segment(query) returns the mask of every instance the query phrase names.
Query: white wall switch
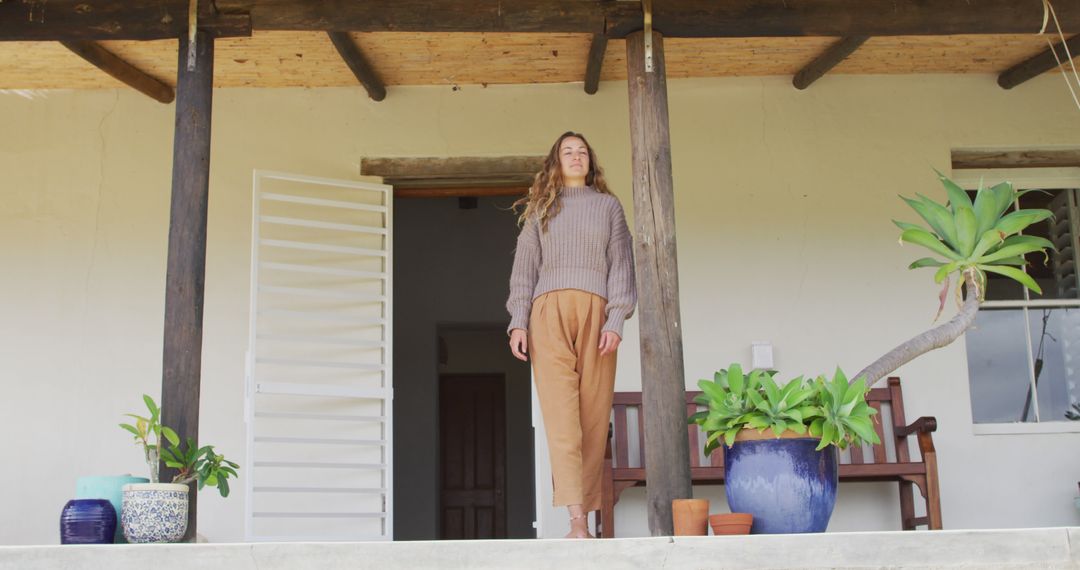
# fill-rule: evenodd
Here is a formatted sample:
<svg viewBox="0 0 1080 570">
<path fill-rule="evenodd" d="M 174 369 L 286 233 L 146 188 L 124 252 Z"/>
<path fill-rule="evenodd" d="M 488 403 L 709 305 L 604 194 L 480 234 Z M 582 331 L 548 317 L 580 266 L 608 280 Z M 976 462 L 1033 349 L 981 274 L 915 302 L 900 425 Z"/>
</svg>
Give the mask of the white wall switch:
<svg viewBox="0 0 1080 570">
<path fill-rule="evenodd" d="M 768 370 L 774 368 L 773 349 L 771 342 L 765 341 L 754 341 L 752 344 L 752 367 L 755 369 L 763 369 Z"/>
</svg>

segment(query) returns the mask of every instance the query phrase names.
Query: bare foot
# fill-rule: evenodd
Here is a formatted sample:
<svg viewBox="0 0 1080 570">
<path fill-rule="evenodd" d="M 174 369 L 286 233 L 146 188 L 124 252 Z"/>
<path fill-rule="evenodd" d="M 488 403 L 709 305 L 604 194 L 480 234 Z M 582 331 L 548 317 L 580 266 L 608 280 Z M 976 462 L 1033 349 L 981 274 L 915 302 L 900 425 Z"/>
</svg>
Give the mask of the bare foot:
<svg viewBox="0 0 1080 570">
<path fill-rule="evenodd" d="M 563 538 L 595 538 L 589 531 L 587 521 L 583 520 L 572 520 L 570 532 Z"/>
</svg>

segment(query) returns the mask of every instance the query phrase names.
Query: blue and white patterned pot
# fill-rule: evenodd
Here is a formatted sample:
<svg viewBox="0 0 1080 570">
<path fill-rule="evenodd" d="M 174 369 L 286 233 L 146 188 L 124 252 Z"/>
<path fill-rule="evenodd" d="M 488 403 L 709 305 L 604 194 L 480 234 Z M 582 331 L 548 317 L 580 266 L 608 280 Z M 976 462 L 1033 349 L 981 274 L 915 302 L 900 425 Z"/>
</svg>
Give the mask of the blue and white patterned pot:
<svg viewBox="0 0 1080 570">
<path fill-rule="evenodd" d="M 177 542 L 182 539 L 186 531 L 188 511 L 188 493 L 189 489 L 187 485 L 156 483 L 124 485 L 121 515 L 121 523 L 125 537 L 132 543 L 166 543 Z"/>
</svg>

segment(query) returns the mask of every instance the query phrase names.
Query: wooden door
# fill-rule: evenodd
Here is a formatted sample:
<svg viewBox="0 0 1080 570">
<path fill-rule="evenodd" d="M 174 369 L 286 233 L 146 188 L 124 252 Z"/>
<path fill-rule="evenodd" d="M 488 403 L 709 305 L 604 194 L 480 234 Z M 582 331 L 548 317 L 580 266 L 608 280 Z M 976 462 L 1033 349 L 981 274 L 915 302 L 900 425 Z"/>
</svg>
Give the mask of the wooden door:
<svg viewBox="0 0 1080 570">
<path fill-rule="evenodd" d="M 506 537 L 506 521 L 505 374 L 470 375 L 448 374 L 440 376 L 440 401 L 441 525 L 440 538 L 445 539 L 486 539 Z"/>
</svg>

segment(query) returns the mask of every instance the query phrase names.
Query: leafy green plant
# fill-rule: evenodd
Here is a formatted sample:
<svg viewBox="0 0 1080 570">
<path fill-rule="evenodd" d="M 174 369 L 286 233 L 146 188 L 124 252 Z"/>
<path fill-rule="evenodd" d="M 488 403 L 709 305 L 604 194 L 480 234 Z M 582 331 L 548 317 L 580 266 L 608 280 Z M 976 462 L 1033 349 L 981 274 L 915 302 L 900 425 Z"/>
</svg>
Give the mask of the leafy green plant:
<svg viewBox="0 0 1080 570">
<path fill-rule="evenodd" d="M 133 434 L 136 443 L 142 447 L 144 454 L 145 460 L 150 470 L 150 479 L 152 483 L 159 483 L 159 461 L 162 439 L 163 437 L 174 445 L 179 445 L 179 437 L 172 429 L 162 425 L 160 421 L 160 408 L 150 396 L 143 394 L 143 400 L 149 412 L 149 417 L 140 416 L 135 414 L 124 414 L 135 419 L 134 425 L 123 423 L 119 424 L 121 428 Z"/>
<path fill-rule="evenodd" d="M 850 384 L 841 369 L 837 368 L 831 381 L 820 375 L 814 382 L 814 404 L 818 409 L 820 416 L 813 419 L 808 429 L 812 436 L 820 436 L 822 440 L 818 450 L 830 444 L 834 444 L 843 449 L 850 445 L 861 445 L 863 441 L 876 445 L 880 440 L 873 426 L 873 417 L 878 411 L 868 405 L 865 398 L 869 390 L 863 379 L 859 378 Z"/>
<path fill-rule="evenodd" d="M 810 435 L 821 439 L 818 450 L 833 444 L 842 449 L 853 444 L 880 442 L 872 423 L 872 416 L 877 412 L 864 401 L 869 388 L 861 380 L 849 385 L 843 373 L 838 368 L 831 382 L 821 375 L 812 383 L 799 376 L 780 387 L 774 379 L 776 371 L 753 370 L 746 376 L 738 363 L 716 373 L 713 380 L 699 380 L 701 394 L 694 401 L 709 408 L 689 416 L 688 422 L 699 424 L 707 435 L 705 450 L 708 455 L 722 444 L 732 446 L 741 429 L 771 430 L 777 438 L 786 431 Z"/>
<path fill-rule="evenodd" d="M 1049 240 L 1038 236 L 1016 235 L 1030 225 L 1050 218 L 1053 214 L 1047 209 L 1021 209 L 1005 214 L 1009 208 L 1024 192 L 1015 190 L 1009 181 L 987 188 L 978 188 L 974 202 L 960 186 L 939 172 L 938 176 L 948 195 L 948 205 L 942 205 L 920 194 L 914 199 L 900 196 L 934 231 L 929 231 L 921 226 L 893 220 L 902 230 L 901 241 L 920 245 L 938 254 L 939 258 L 925 257 L 912 262 L 909 268 L 936 267 L 935 282 L 942 283 L 954 272 L 975 271 L 980 292 L 986 292 L 986 272 L 999 274 L 1015 280 L 1034 292 L 1041 294 L 1040 286 L 1021 269 L 1026 263 L 1023 255 L 1055 248 Z"/>
<path fill-rule="evenodd" d="M 197 480 L 199 490 L 208 485 L 217 488 L 222 497 L 227 497 L 229 493 L 228 477 L 237 477 L 237 464 L 214 452 L 213 446 L 197 447 L 193 439 L 188 438 L 186 445 L 182 445 L 179 437 L 174 430 L 162 424 L 160 420 L 161 411 L 154 399 L 144 393 L 143 400 L 149 412 L 149 417 L 132 414 L 124 414 L 135 419 L 134 425 L 121 422 L 120 427 L 134 436 L 135 442 L 143 448 L 144 455 L 149 468 L 151 483 L 158 483 L 160 464 L 163 460 L 165 465 L 178 470 L 171 483 L 186 484 Z M 166 448 L 163 444 L 163 440 L 169 444 Z"/>
<path fill-rule="evenodd" d="M 238 464 L 228 460 L 222 455 L 214 453 L 213 446 L 197 447 L 193 438 L 188 438 L 185 448 L 174 446 L 162 452 L 162 458 L 167 466 L 179 470 L 172 483 L 187 484 L 197 480 L 200 491 L 204 486 L 216 487 L 222 497 L 227 497 L 230 491 L 228 481 L 229 476 L 237 477 Z"/>
<path fill-rule="evenodd" d="M 973 201 L 959 185 L 938 172 L 938 177 L 949 199 L 944 205 L 917 193 L 915 199 L 900 196 L 928 225 L 929 229 L 915 224 L 893 220 L 901 230 L 900 241 L 915 244 L 929 249 L 936 256 L 917 259 L 909 265 L 909 269 L 929 267 L 937 268 L 934 277 L 937 283 L 944 283 L 939 296 L 938 317 L 943 310 L 953 274 L 957 274 L 964 287 L 957 285 L 956 296 L 958 303 L 963 299 L 959 312 L 948 322 L 909 339 L 878 359 L 854 376 L 856 380 L 862 378 L 870 386 L 903 365 L 925 353 L 952 343 L 972 325 L 981 303 L 985 297 L 988 273 L 998 274 L 1017 281 L 1030 290 L 1042 294 L 1039 285 L 1023 269 L 1027 262 L 1024 255 L 1038 252 L 1046 255 L 1046 248 L 1054 249 L 1053 244 L 1045 238 L 1020 234 L 1029 226 L 1053 217 L 1047 209 L 1024 209 L 1008 212 L 1009 208 L 1027 191 L 1016 191 L 1011 183 L 1003 182 L 990 187 L 980 186 Z"/>
</svg>

